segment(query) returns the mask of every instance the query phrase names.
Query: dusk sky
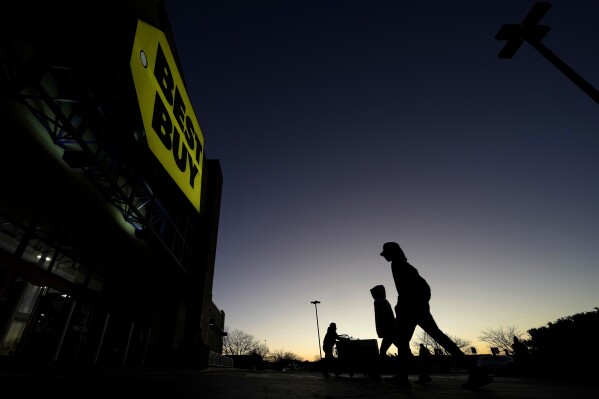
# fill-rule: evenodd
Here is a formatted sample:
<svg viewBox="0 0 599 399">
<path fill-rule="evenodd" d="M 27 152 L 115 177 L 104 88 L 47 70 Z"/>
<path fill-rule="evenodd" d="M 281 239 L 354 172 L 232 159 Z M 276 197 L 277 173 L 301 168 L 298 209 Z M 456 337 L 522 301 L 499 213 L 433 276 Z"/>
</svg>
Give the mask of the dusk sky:
<svg viewBox="0 0 599 399">
<path fill-rule="evenodd" d="M 393 306 L 397 296 L 389 265 L 379 254 L 385 241 L 396 241 L 432 288 L 431 311 L 443 332 L 471 341 L 480 353 L 490 353 L 489 345 L 477 341 L 483 329 L 515 326 L 523 333 L 569 315 L 590 311 L 599 305 L 599 105 L 526 42 L 510 60 L 497 57 L 504 44 L 494 38 L 501 25 L 521 22 L 535 1 L 509 0 L 461 1 L 341 0 L 187 1 L 169 0 L 167 7 L 189 94 L 204 137 L 206 158 L 220 160 L 224 179 L 213 291 L 213 303 L 225 312 L 227 328 L 244 330 L 273 350 L 290 351 L 309 361 L 319 355 L 315 308 L 311 302 L 317 299 L 321 341 L 330 322 L 337 322 L 338 331 L 359 339 L 377 339 L 370 288 L 382 283 Z M 599 1 L 555 1 L 541 22 L 552 28 L 541 42 L 595 87 L 599 87 Z"/>
</svg>

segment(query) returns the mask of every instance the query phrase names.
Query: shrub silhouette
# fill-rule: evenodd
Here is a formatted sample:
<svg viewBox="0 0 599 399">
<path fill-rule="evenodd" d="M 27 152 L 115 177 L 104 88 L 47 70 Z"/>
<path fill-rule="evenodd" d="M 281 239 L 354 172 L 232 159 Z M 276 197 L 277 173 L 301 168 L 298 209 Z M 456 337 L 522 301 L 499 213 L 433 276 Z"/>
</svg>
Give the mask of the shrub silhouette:
<svg viewBox="0 0 599 399">
<path fill-rule="evenodd" d="M 599 338 L 599 308 L 595 307 L 593 311 L 580 313 L 570 316 L 560 318 L 554 322 L 549 322 L 546 326 L 528 330 L 531 339 L 526 342 L 531 350 L 531 362 L 530 369 L 526 371 L 532 375 L 540 376 L 574 378 L 586 378 L 599 371 L 599 363 L 595 361 L 599 353 L 597 342 Z"/>
</svg>

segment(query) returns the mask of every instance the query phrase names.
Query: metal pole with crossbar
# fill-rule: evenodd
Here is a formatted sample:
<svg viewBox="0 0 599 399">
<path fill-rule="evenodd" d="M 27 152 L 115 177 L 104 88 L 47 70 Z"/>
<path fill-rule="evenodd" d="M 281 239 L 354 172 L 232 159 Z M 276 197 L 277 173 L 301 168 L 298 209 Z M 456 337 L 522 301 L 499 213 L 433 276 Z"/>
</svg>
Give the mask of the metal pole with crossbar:
<svg viewBox="0 0 599 399">
<path fill-rule="evenodd" d="M 542 38 L 549 32 L 550 27 L 546 25 L 539 25 L 539 22 L 552 5 L 547 2 L 537 2 L 531 9 L 520 24 L 504 24 L 497 33 L 495 37 L 498 40 L 503 40 L 507 41 L 505 45 L 499 54 L 499 58 L 506 59 L 511 59 L 525 40 L 528 43 L 555 66 L 596 102 L 599 104 L 599 92 L 589 83 L 550 50 L 541 43 Z"/>
</svg>

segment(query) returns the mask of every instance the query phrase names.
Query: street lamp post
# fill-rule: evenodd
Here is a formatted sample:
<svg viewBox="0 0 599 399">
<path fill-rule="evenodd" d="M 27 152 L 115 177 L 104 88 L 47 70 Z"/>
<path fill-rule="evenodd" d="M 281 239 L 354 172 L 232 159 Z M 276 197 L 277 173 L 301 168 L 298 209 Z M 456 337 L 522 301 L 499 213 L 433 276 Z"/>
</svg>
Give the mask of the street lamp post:
<svg viewBox="0 0 599 399">
<path fill-rule="evenodd" d="M 322 360 L 322 355 L 321 344 L 319 326 L 318 319 L 317 304 L 319 304 L 321 302 L 316 300 L 311 302 L 315 307 L 316 317 L 317 327 L 318 339 L 318 343 L 320 355 L 320 359 Z"/>
<path fill-rule="evenodd" d="M 520 24 L 504 24 L 497 33 L 495 39 L 507 42 L 499 54 L 499 58 L 506 59 L 511 59 L 525 40 L 527 42 L 548 60 L 597 103 L 599 103 L 599 91 L 597 90 L 562 60 L 540 42 L 549 31 L 550 27 L 546 25 L 540 25 L 539 22 L 552 5 L 547 2 L 537 2 L 531 9 Z"/>
</svg>

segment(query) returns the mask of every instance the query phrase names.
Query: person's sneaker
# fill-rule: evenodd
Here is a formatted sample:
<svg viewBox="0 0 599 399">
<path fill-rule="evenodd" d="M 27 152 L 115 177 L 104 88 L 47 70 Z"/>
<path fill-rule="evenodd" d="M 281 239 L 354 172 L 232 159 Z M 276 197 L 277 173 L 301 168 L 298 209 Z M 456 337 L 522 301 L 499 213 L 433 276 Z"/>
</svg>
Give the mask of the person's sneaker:
<svg viewBox="0 0 599 399">
<path fill-rule="evenodd" d="M 492 377 L 488 375 L 480 373 L 473 373 L 469 375 L 468 380 L 462 387 L 466 389 L 474 389 L 479 388 L 490 383 L 494 381 Z"/>
<path fill-rule="evenodd" d="M 405 377 L 400 377 L 396 375 L 396 376 L 389 378 L 386 379 L 387 382 L 396 386 L 403 389 L 411 389 L 412 385 L 409 380 Z"/>
<path fill-rule="evenodd" d="M 427 374 L 423 374 L 421 375 L 420 375 L 417 381 L 414 382 L 419 385 L 424 385 L 431 382 L 432 381 L 431 377 Z"/>
</svg>

